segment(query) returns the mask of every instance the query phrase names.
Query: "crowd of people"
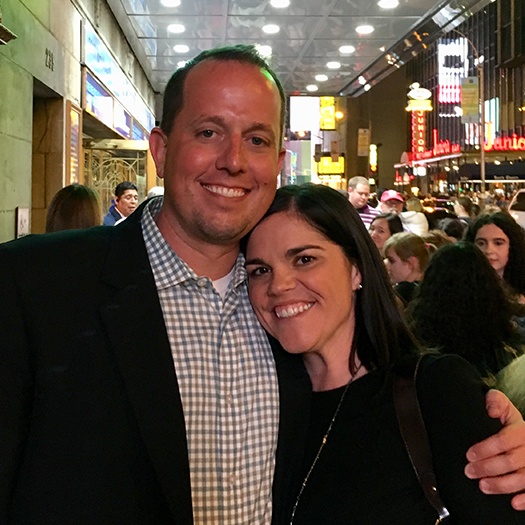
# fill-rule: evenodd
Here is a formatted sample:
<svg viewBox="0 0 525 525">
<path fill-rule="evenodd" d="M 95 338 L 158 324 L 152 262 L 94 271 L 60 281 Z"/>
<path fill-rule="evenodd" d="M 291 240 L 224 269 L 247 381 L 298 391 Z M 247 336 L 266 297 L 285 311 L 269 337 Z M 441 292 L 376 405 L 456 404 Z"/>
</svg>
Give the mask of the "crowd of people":
<svg viewBox="0 0 525 525">
<path fill-rule="evenodd" d="M 382 192 L 379 209 L 370 204 L 367 179 L 350 179 L 348 197 L 323 185 L 275 186 L 284 158 L 285 94 L 278 78 L 254 47 L 242 45 L 203 52 L 175 72 L 166 87 L 161 124 L 151 131 L 150 149 L 165 190 L 163 198 L 147 199 L 137 208 L 136 187 L 115 190 L 115 227 L 82 228 L 85 223 L 73 222 L 68 231 L 26 237 L 0 246 L 0 338 L 2 342 L 0 381 L 0 524 L 82 525 L 303 524 L 426 525 L 437 518 L 418 481 L 396 419 L 392 388 L 395 374 L 418 367 L 417 396 L 427 431 L 439 491 L 456 525 L 525 523 L 525 423 L 521 414 L 503 393 L 486 389 L 520 360 L 519 309 L 525 295 L 522 278 L 524 239 L 496 214 L 471 219 L 463 245 L 440 233 L 444 248 L 429 242 L 420 207 L 394 190 Z M 474 310 L 477 299 L 485 301 L 502 300 L 500 316 L 490 320 L 499 327 L 482 348 L 454 333 L 438 338 L 428 323 L 437 321 L 418 308 L 419 293 L 427 307 L 434 294 L 426 279 L 448 264 L 449 257 L 475 280 L 458 283 L 461 288 L 489 276 L 491 287 L 478 292 L 475 283 L 464 298 Z M 410 283 L 411 295 L 399 296 L 402 283 Z M 68 200 L 77 187 L 63 192 L 56 200 Z M 457 315 L 462 315 L 462 302 L 456 298 Z M 57 215 L 68 207 L 55 202 Z"/>
</svg>

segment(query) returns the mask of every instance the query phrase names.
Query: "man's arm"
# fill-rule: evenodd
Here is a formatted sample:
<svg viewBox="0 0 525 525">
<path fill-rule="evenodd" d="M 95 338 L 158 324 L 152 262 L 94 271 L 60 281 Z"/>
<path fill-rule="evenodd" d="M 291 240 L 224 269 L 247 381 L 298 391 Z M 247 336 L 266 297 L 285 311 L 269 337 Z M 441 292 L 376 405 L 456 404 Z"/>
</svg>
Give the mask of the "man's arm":
<svg viewBox="0 0 525 525">
<path fill-rule="evenodd" d="M 479 486 L 481 491 L 487 494 L 510 494 L 525 490 L 525 423 L 521 414 L 505 395 L 501 391 L 491 390 L 487 393 L 486 400 L 487 411 L 491 418 L 499 418 L 504 427 L 498 433 L 472 446 L 467 452 L 468 463 L 465 469 L 465 474 L 472 479 L 479 479 Z M 525 510 L 525 492 L 514 496 L 512 500 L 512 506 L 517 510 Z"/>
</svg>

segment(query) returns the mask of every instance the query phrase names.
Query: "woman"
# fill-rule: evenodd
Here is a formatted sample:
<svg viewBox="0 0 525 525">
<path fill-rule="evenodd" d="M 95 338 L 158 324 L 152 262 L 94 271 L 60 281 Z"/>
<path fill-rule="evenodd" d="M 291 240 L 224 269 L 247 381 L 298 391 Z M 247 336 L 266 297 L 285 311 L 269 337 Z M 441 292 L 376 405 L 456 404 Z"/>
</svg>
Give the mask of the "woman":
<svg viewBox="0 0 525 525">
<path fill-rule="evenodd" d="M 406 310 L 417 338 L 427 346 L 460 355 L 476 367 L 481 375 L 485 377 L 494 376 L 518 355 L 521 344 L 520 335 L 513 321 L 513 316 L 517 311 L 517 307 L 508 297 L 496 273 L 480 250 L 473 243 L 459 242 L 444 247 L 437 251 L 428 265 L 417 295 Z"/>
<path fill-rule="evenodd" d="M 405 229 L 406 230 L 419 235 L 425 234 L 429 229 L 429 224 L 424 212 L 420 199 L 416 197 L 411 197 L 406 200 L 405 204 L 407 211 L 404 211 L 399 214 Z"/>
<path fill-rule="evenodd" d="M 525 303 L 525 232 L 507 212 L 497 212 L 490 214 L 482 214 L 471 224 L 466 234 L 466 240 L 475 244 L 480 248 L 498 274 L 510 288 L 519 302 Z"/>
<path fill-rule="evenodd" d="M 386 240 L 396 233 L 403 232 L 403 225 L 398 214 L 392 213 L 383 213 L 374 217 L 371 223 L 368 231 L 374 243 L 383 255 L 383 248 Z"/>
<path fill-rule="evenodd" d="M 416 345 L 400 314 L 381 259 L 357 213 L 344 197 L 326 186 L 306 185 L 280 188 L 269 210 L 247 240 L 246 257 L 250 298 L 261 324 L 288 352 L 302 354 L 313 385 L 307 451 L 305 456 L 302 483 L 298 483 L 288 522 L 295 524 L 323 524 L 426 525 L 435 521 L 434 511 L 426 499 L 414 474 L 399 432 L 392 403 L 391 370 L 397 363 L 415 353 Z M 507 496 L 485 496 L 464 476 L 465 452 L 476 441 L 495 432 L 500 424 L 488 418 L 485 410 L 484 387 L 476 372 L 458 356 L 429 356 L 421 362 L 418 378 L 418 395 L 430 440 L 439 490 L 457 524 L 521 523 L 525 518 L 511 508 Z"/>
<path fill-rule="evenodd" d="M 419 236 L 410 232 L 402 232 L 394 235 L 386 241 L 384 247 L 385 257 L 384 262 L 395 291 L 402 300 L 406 306 L 413 297 L 419 283 L 422 279 L 431 254 L 435 251 L 435 246 L 428 244 Z"/>
<path fill-rule="evenodd" d="M 98 195 L 95 190 L 83 185 L 77 184 L 73 184 L 63 188 L 56 193 L 52 200 L 47 212 L 46 221 L 46 233 L 66 230 L 86 228 L 102 224 L 102 215 L 100 203 Z"/>
</svg>

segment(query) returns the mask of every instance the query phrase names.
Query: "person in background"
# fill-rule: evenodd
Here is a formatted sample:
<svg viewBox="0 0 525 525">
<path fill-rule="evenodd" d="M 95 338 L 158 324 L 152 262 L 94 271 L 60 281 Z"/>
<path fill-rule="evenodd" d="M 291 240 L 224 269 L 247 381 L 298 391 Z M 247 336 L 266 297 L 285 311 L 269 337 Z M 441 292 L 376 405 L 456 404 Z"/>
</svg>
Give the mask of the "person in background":
<svg viewBox="0 0 525 525">
<path fill-rule="evenodd" d="M 402 222 L 398 215 L 394 213 L 378 214 L 372 221 L 369 228 L 370 235 L 375 245 L 376 245 L 382 256 L 384 256 L 383 248 L 386 240 L 396 233 L 404 231 Z"/>
<path fill-rule="evenodd" d="M 138 207 L 138 191 L 136 186 L 134 183 L 127 181 L 123 181 L 116 186 L 115 191 L 114 203 L 110 208 L 108 212 L 105 216 L 103 222 L 104 226 L 113 226 L 129 216 Z"/>
<path fill-rule="evenodd" d="M 398 192 L 394 190 L 387 190 L 382 193 L 380 200 L 382 204 L 382 209 L 386 208 L 390 212 L 400 214 L 403 210 L 405 200 L 402 195 Z"/>
<path fill-rule="evenodd" d="M 148 199 L 158 196 L 163 196 L 164 194 L 164 187 L 162 186 L 154 186 L 148 191 L 146 199 L 147 198 Z"/>
<path fill-rule="evenodd" d="M 380 214 L 380 211 L 368 204 L 368 200 L 370 196 L 370 186 L 368 181 L 366 178 L 359 176 L 355 176 L 348 180 L 348 198 L 351 204 L 354 206 L 366 227 L 368 229 L 374 217 Z"/>
<path fill-rule="evenodd" d="M 468 224 L 462 219 L 458 218 L 445 218 L 440 220 L 437 227 L 456 242 L 463 239 L 468 228 Z"/>
<path fill-rule="evenodd" d="M 296 433 L 297 447 L 306 440 L 306 451 L 302 463 L 302 475 L 292 494 L 290 513 L 282 523 L 294 525 L 344 525 L 352 523 L 380 525 L 421 525 L 434 523 L 437 516 L 420 487 L 399 430 L 393 405 L 392 368 L 414 366 L 419 350 L 399 311 L 381 259 L 354 208 L 336 191 L 326 186 L 310 184 L 280 188 L 269 210 L 248 237 L 246 248 L 246 267 L 248 274 L 250 299 L 261 324 L 290 354 L 302 356 L 313 387 L 313 393 L 308 398 L 310 413 L 305 415 L 307 426 L 299 425 Z M 487 416 L 485 408 L 485 386 L 472 366 L 457 356 L 425 355 L 419 367 L 417 389 L 422 413 L 428 433 L 439 491 L 455 523 L 459 525 L 523 524 L 525 517 L 511 508 L 508 497 L 483 495 L 464 475 L 465 453 L 474 441 L 492 434 L 501 425 Z"/>
<path fill-rule="evenodd" d="M 386 241 L 383 249 L 385 256 L 384 262 L 392 283 L 396 292 L 406 305 L 410 302 L 423 276 L 431 254 L 437 249 L 432 245 L 426 244 L 423 239 L 419 236 L 410 232 L 402 232 L 394 235 Z"/>
<path fill-rule="evenodd" d="M 429 230 L 425 235 L 424 233 L 421 237 L 425 243 L 433 245 L 438 249 L 443 246 L 448 245 L 457 241 L 449 237 L 444 231 L 437 229 L 433 230 Z"/>
<path fill-rule="evenodd" d="M 465 240 L 476 244 L 482 251 L 498 274 L 503 280 L 520 303 L 525 303 L 525 232 L 513 218 L 506 212 L 498 212 L 490 214 L 481 214 L 469 227 L 466 233 Z"/>
<path fill-rule="evenodd" d="M 457 217 L 463 221 L 468 225 L 472 222 L 473 212 L 472 207 L 473 203 L 471 198 L 467 196 L 459 196 L 454 202 L 454 211 Z"/>
<path fill-rule="evenodd" d="M 102 215 L 100 201 L 98 194 L 96 191 L 86 186 L 78 184 L 73 184 L 63 188 L 56 193 L 51 202 L 48 208 L 46 218 L 46 233 L 66 230 L 88 228 L 94 226 L 102 225 Z"/>
<path fill-rule="evenodd" d="M 405 231 L 409 231 L 418 235 L 422 235 L 428 231 L 429 225 L 426 217 L 423 212 L 424 211 L 419 198 L 415 197 L 410 197 L 405 201 L 406 211 L 399 212 L 399 216 L 403 224 Z"/>
<path fill-rule="evenodd" d="M 474 244 L 461 241 L 441 248 L 432 256 L 416 295 L 407 308 L 407 315 L 416 336 L 425 346 L 460 355 L 476 367 L 483 377 L 493 377 L 522 352 L 522 337 L 512 317 L 519 311 L 518 305 L 512 301 L 504 289 L 500 279 L 483 254 Z"/>
</svg>

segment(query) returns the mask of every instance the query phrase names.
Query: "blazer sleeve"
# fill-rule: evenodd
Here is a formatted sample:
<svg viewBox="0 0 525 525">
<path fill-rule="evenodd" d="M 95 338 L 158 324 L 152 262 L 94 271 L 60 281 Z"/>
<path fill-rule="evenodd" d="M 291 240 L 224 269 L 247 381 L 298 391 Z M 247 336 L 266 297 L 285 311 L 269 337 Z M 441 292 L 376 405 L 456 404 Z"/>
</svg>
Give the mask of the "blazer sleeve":
<svg viewBox="0 0 525 525">
<path fill-rule="evenodd" d="M 6 523 L 12 494 L 24 447 L 29 425 L 33 391 L 33 375 L 31 370 L 28 341 L 25 333 L 23 309 L 20 303 L 12 264 L 10 264 L 8 251 L 5 245 L 0 248 L 0 405 L 0 523 Z"/>
<path fill-rule="evenodd" d="M 478 481 L 468 479 L 463 472 L 467 462 L 466 452 L 470 446 L 498 432 L 502 428 L 499 420 L 489 418 L 485 406 L 485 396 L 487 389 L 477 372 L 471 365 L 459 356 L 443 355 L 443 356 L 423 358 L 417 380 L 418 395 L 424 420 L 429 436 L 438 488 L 455 525 L 492 525 L 496 523 L 514 524 L 525 523 L 525 513 L 513 510 L 510 503 L 511 495 L 485 495 L 479 490 Z"/>
</svg>

